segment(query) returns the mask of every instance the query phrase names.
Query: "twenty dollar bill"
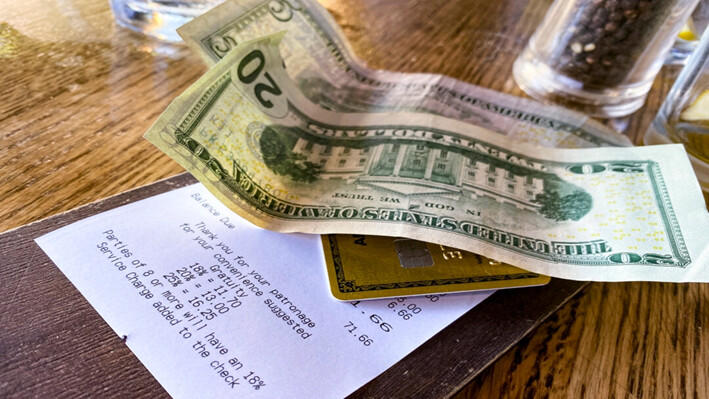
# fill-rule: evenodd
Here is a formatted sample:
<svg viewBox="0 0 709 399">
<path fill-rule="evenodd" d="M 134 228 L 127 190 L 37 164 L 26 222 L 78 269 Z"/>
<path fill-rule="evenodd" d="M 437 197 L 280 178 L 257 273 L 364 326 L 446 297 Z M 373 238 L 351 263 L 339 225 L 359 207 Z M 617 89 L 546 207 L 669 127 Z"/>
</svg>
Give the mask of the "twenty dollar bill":
<svg viewBox="0 0 709 399">
<path fill-rule="evenodd" d="M 279 45 L 287 72 L 303 95 L 322 107 L 339 112 L 376 112 L 399 111 L 430 113 L 468 122 L 497 132 L 511 138 L 547 147 L 581 148 L 603 146 L 630 146 L 630 141 L 626 137 L 613 133 L 606 127 L 584 115 L 557 106 L 543 105 L 537 102 L 497 92 L 440 75 L 417 73 L 401 73 L 370 69 L 355 56 L 346 38 L 328 12 L 314 0 L 265 1 L 261 0 L 240 0 L 226 2 L 180 28 L 179 32 L 187 44 L 211 66 L 221 59 L 239 43 L 283 31 L 289 32 Z"/>
<path fill-rule="evenodd" d="M 541 148 L 517 142 L 473 125 L 435 115 L 416 113 L 340 113 L 327 111 L 307 100 L 284 70 L 277 46 L 282 35 L 273 35 L 237 47 L 173 102 L 145 136 L 185 167 L 235 212 L 263 228 L 287 232 L 365 234 L 404 237 L 466 250 L 542 274 L 573 279 L 616 281 L 622 280 L 709 281 L 707 249 L 709 219 L 697 183 L 682 146 L 610 148 L 578 150 Z"/>
</svg>

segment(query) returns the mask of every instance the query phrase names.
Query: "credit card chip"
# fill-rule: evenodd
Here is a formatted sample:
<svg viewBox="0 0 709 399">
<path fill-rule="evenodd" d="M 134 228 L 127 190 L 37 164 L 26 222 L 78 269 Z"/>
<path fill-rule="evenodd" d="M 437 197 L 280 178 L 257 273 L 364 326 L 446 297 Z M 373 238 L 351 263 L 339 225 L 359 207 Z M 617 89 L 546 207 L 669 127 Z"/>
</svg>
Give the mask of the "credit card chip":
<svg viewBox="0 0 709 399">
<path fill-rule="evenodd" d="M 401 266 L 405 268 L 426 267 L 433 266 L 434 262 L 433 258 L 425 242 L 407 239 L 398 239 L 394 241 L 395 247 Z"/>
</svg>

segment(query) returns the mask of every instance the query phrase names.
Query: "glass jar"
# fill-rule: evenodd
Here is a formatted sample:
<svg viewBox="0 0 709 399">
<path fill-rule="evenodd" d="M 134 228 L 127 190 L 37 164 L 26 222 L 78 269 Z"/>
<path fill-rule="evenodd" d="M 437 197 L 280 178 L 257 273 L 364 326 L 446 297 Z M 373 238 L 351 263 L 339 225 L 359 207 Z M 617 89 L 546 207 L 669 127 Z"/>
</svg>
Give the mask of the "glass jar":
<svg viewBox="0 0 709 399">
<path fill-rule="evenodd" d="M 592 116 L 611 118 L 628 115 L 641 107 L 656 75 L 663 63 L 680 30 L 699 0 L 555 0 L 523 52 L 515 61 L 513 73 L 517 82 L 524 91 L 534 98 L 558 103 L 581 111 Z"/>
</svg>

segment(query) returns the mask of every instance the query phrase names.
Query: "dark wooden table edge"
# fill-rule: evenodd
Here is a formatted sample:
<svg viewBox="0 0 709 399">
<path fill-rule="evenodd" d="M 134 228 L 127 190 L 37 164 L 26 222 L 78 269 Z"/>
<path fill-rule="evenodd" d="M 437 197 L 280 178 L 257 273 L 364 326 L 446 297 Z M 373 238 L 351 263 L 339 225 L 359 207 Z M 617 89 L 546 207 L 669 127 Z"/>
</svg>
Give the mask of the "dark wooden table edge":
<svg viewBox="0 0 709 399">
<path fill-rule="evenodd" d="M 434 398 L 451 397 L 461 390 L 482 372 L 585 287 L 589 282 L 554 279 L 546 286 L 511 290 L 500 290 L 457 320 L 382 374 L 352 394 L 350 398 L 390 398 L 401 397 Z M 463 345 L 465 341 L 477 343 L 474 345 Z"/>
<path fill-rule="evenodd" d="M 468 312 L 380 375 L 353 393 L 349 398 L 389 398 L 402 397 L 437 398 L 454 396 L 478 375 L 585 287 L 588 282 L 553 279 L 547 286 L 499 291 Z M 12 251 L 39 250 L 34 238 L 80 220 L 123 205 L 195 183 L 194 178 L 187 172 L 110 197 L 0 234 L 0 253 L 9 258 Z M 476 342 L 467 346 L 465 342 Z"/>
</svg>

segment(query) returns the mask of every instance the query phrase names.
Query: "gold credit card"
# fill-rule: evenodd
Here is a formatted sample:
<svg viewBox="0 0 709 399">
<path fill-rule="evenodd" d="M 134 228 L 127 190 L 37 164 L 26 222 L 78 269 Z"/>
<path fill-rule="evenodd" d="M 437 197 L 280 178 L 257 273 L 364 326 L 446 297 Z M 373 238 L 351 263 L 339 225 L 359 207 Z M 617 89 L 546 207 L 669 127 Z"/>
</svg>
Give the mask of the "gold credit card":
<svg viewBox="0 0 709 399">
<path fill-rule="evenodd" d="M 332 294 L 336 299 L 346 301 L 392 297 L 520 287 L 544 285 L 550 281 L 550 277 L 534 273 L 472 253 L 434 244 L 409 239 L 379 236 L 330 234 L 322 235 L 322 239 Z"/>
</svg>

